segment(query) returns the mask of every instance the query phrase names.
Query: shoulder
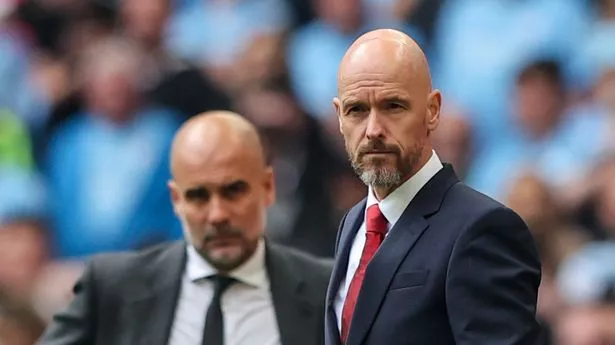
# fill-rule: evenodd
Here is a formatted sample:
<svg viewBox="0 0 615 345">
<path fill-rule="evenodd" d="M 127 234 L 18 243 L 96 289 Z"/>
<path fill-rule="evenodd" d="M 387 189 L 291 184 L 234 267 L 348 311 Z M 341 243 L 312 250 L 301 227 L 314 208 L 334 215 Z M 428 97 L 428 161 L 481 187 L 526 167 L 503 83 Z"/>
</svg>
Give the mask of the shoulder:
<svg viewBox="0 0 615 345">
<path fill-rule="evenodd" d="M 333 266 L 333 260 L 328 258 L 321 258 L 299 250 L 277 244 L 269 243 L 267 245 L 272 254 L 272 258 L 276 260 L 282 260 L 288 265 L 290 270 L 304 276 L 305 280 L 321 284 L 327 285 Z"/>
<path fill-rule="evenodd" d="M 66 141 L 69 141 L 81 134 L 81 129 L 88 123 L 88 119 L 86 113 L 79 112 L 72 115 L 71 117 L 60 124 L 55 128 L 51 136 L 51 140 L 50 145 L 57 145 Z"/>
<path fill-rule="evenodd" d="M 123 282 L 132 280 L 141 273 L 146 272 L 151 268 L 160 267 L 161 263 L 175 256 L 172 253 L 183 249 L 181 240 L 175 242 L 165 243 L 141 250 L 129 252 L 122 252 L 93 255 L 89 261 L 88 267 L 92 275 L 97 281 L 111 286 Z"/>
<path fill-rule="evenodd" d="M 520 220 L 520 217 L 512 210 L 503 204 L 496 200 L 462 183 L 457 183 L 451 189 L 443 201 L 442 208 L 448 212 L 453 212 L 457 214 L 459 218 L 465 219 L 470 222 L 474 222 L 486 218 L 491 219 Z"/>
</svg>

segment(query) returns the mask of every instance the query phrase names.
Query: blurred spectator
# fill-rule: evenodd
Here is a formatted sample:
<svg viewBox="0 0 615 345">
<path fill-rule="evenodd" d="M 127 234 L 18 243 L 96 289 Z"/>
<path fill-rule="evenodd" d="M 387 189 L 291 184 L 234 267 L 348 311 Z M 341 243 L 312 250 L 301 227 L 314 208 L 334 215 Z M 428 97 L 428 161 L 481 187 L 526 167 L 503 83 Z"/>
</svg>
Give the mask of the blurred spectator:
<svg viewBox="0 0 615 345">
<path fill-rule="evenodd" d="M 564 314 L 557 329 L 557 345 L 608 345 L 615 344 L 615 327 L 612 326 L 615 324 L 615 307 L 609 306 L 598 306 L 594 307 L 574 308 Z"/>
<path fill-rule="evenodd" d="M 252 121 L 263 134 L 270 152 L 275 173 L 277 202 L 269 211 L 267 232 L 269 237 L 282 243 L 302 249 L 319 256 L 332 257 L 337 227 L 337 219 L 333 217 L 331 201 L 328 184 L 338 165 L 322 139 L 322 133 L 316 122 L 301 111 L 287 88 L 276 85 L 266 85 L 261 87 L 247 90 L 240 99 L 238 105 L 239 111 Z"/>
<path fill-rule="evenodd" d="M 452 165 L 457 175 L 463 180 L 466 175 L 468 170 L 473 162 L 473 155 L 472 130 L 466 116 L 459 111 L 446 105 L 442 113 L 438 127 L 433 133 L 432 141 L 435 149 L 442 160 Z"/>
<path fill-rule="evenodd" d="M 51 190 L 53 223 L 58 254 L 62 256 L 74 256 L 87 255 L 102 251 L 133 248 L 146 241 L 174 238 L 181 234 L 173 214 L 166 188 L 166 182 L 169 176 L 168 153 L 171 138 L 180 121 L 175 114 L 162 108 L 149 107 L 143 100 L 140 82 L 147 76 L 148 68 L 144 53 L 129 42 L 118 39 L 109 39 L 88 49 L 80 63 L 79 75 L 82 79 L 85 103 L 83 111 L 57 129 L 49 146 L 46 170 Z"/>
<path fill-rule="evenodd" d="M 293 90 L 296 94 L 301 105 L 310 115 L 314 116 L 322 122 L 334 122 L 332 126 L 337 127 L 332 104 L 332 100 L 336 93 L 336 80 L 338 65 L 346 50 L 352 42 L 363 33 L 377 27 L 388 27 L 400 29 L 416 38 L 421 43 L 421 36 L 417 29 L 404 23 L 399 20 L 375 18 L 370 17 L 371 13 L 364 10 L 361 0 L 313 0 L 317 18 L 310 23 L 293 34 L 289 43 L 287 55 Z"/>
<path fill-rule="evenodd" d="M 171 51 L 180 57 L 201 65 L 219 83 L 231 90 L 235 84 L 234 80 L 238 73 L 235 64 L 240 56 L 244 53 L 253 38 L 263 35 L 279 36 L 291 25 L 293 21 L 286 3 L 282 0 L 198 0 L 182 8 L 172 16 L 166 40 L 166 45 Z"/>
<path fill-rule="evenodd" d="M 0 232 L 0 289 L 13 298 L 28 300 L 33 289 L 37 276 L 47 262 L 49 249 L 47 232 L 44 224 L 46 212 L 46 197 L 44 189 L 36 175 L 22 169 L 5 169 L 0 170 Z"/>
<path fill-rule="evenodd" d="M 558 282 L 559 288 L 567 303 L 574 306 L 590 305 L 604 303 L 615 303 L 615 264 L 615 237 L 615 165 L 613 160 L 610 165 L 603 166 L 602 176 L 594 175 L 597 181 L 597 186 L 594 191 L 594 209 L 597 228 L 595 232 L 604 236 L 584 247 L 563 264 L 558 276 Z"/>
<path fill-rule="evenodd" d="M 33 43 L 30 39 L 26 29 L 14 15 L 17 3 L 13 1 L 4 1 L 4 8 L 0 15 L 0 109 L 8 110 L 12 112 L 24 121 L 28 129 L 38 129 L 45 123 L 49 102 L 44 91 L 35 84 L 33 62 L 35 58 L 33 51 Z"/>
<path fill-rule="evenodd" d="M 540 253 L 542 265 L 542 277 L 538 300 L 538 315 L 549 324 L 555 324 L 557 318 L 564 306 L 558 292 L 555 280 L 555 276 L 560 264 L 584 245 L 588 241 L 588 237 L 583 231 L 573 224 L 559 208 L 547 185 L 533 174 L 529 173 L 519 177 L 512 185 L 507 198 L 507 205 L 517 212 L 528 225 L 534 236 Z"/>
<path fill-rule="evenodd" d="M 45 324 L 28 305 L 11 299 L 5 296 L 0 296 L 0 344 L 5 345 L 30 345 L 34 344 L 44 331 Z"/>
<path fill-rule="evenodd" d="M 476 129 L 477 147 L 482 149 L 505 140 L 512 121 L 510 107 L 515 78 L 522 66 L 538 59 L 553 58 L 564 63 L 565 76 L 569 75 L 569 61 L 576 51 L 586 32 L 589 19 L 587 2 L 574 0 L 522 0 L 518 1 L 502 0 L 450 0 L 445 2 L 436 25 L 435 47 L 437 56 L 434 65 L 435 84 L 442 90 L 447 99 L 456 101 L 472 115 L 472 124 Z"/>
<path fill-rule="evenodd" d="M 171 0 L 122 0 L 120 4 L 120 25 L 123 33 L 132 38 L 141 45 L 152 60 L 154 70 L 147 86 L 151 89 L 151 96 L 153 101 L 161 105 L 175 109 L 187 117 L 210 110 L 228 110 L 230 106 L 230 101 L 227 95 L 217 88 L 210 79 L 198 69 L 175 57 L 164 49 L 163 42 L 165 29 L 170 15 L 171 5 Z"/>
<path fill-rule="evenodd" d="M 78 279 L 83 273 L 85 266 L 84 262 L 80 261 L 56 261 L 47 264 L 37 277 L 31 297 L 32 306 L 41 319 L 46 323 L 51 322 L 54 315 L 65 307 L 74 297 L 73 292 L 73 288 Z"/>
<path fill-rule="evenodd" d="M 516 173 L 521 170 L 532 169 L 558 193 L 569 185 L 581 180 L 584 175 L 597 160 L 601 152 L 601 144 L 594 139 L 598 129 L 593 119 L 594 113 L 585 114 L 582 109 L 567 110 L 565 106 L 566 97 L 562 71 L 558 63 L 550 60 L 541 60 L 530 64 L 521 71 L 517 79 L 516 90 L 513 97 L 515 126 L 509 127 L 508 133 L 515 135 L 509 140 L 503 138 L 501 142 L 489 146 L 483 153 L 470 173 L 468 182 L 479 190 L 497 198 L 503 198 L 509 187 L 508 182 L 515 178 Z"/>
</svg>

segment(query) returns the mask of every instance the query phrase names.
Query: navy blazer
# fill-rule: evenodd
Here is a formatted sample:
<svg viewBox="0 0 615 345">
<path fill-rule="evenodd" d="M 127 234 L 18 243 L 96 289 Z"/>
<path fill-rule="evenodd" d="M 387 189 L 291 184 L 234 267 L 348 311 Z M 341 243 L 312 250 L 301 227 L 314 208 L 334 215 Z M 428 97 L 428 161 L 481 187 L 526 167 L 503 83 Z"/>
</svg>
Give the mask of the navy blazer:
<svg viewBox="0 0 615 345">
<path fill-rule="evenodd" d="M 528 227 L 516 213 L 490 198 L 461 183 L 450 165 L 446 165 L 419 191 L 390 232 L 368 266 L 352 320 L 346 345 L 532 345 L 542 343 L 540 327 L 536 318 L 537 293 L 541 277 L 540 262 L 536 246 Z M 340 345 L 340 338 L 333 303 L 341 281 L 346 274 L 350 249 L 355 235 L 363 221 L 366 203 L 365 199 L 348 211 L 341 223 L 336 244 L 336 261 L 327 292 L 325 331 L 326 345 Z"/>
</svg>

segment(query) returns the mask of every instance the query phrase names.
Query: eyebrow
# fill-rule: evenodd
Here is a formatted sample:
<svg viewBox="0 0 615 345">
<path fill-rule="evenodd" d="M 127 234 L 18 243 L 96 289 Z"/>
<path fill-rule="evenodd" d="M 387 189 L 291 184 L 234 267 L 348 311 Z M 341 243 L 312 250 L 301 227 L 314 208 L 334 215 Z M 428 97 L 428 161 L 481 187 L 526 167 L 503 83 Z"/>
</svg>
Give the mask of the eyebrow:
<svg viewBox="0 0 615 345">
<path fill-rule="evenodd" d="M 342 104 L 343 108 L 348 108 L 352 106 L 364 105 L 362 104 L 366 103 L 355 98 L 349 98 L 344 100 L 343 99 Z"/>
<path fill-rule="evenodd" d="M 197 187 L 190 188 L 185 190 L 184 195 L 186 199 L 190 199 L 203 198 L 207 196 L 208 192 L 207 188 L 204 186 L 195 186 Z"/>
<path fill-rule="evenodd" d="M 393 96 L 385 97 L 381 100 L 384 102 L 394 102 L 402 104 L 406 106 L 409 106 L 411 102 L 410 101 L 410 100 L 404 97 L 396 95 Z"/>
</svg>

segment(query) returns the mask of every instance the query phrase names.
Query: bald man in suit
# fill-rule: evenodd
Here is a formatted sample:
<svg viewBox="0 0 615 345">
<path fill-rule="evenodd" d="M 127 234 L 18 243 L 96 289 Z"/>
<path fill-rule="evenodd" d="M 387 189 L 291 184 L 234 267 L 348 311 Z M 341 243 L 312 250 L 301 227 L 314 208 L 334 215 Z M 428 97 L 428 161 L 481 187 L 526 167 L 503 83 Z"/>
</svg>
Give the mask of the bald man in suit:
<svg viewBox="0 0 615 345">
<path fill-rule="evenodd" d="M 442 100 L 441 92 L 432 88 L 427 60 L 419 46 L 405 34 L 392 30 L 377 30 L 364 35 L 352 44 L 342 61 L 338 77 L 338 96 L 334 100 L 340 127 L 353 168 L 368 188 L 368 195 L 348 212 L 342 220 L 336 243 L 336 262 L 328 290 L 326 317 L 326 345 L 532 345 L 541 343 L 541 331 L 535 315 L 540 273 L 540 262 L 534 241 L 525 223 L 513 211 L 460 182 L 451 166 L 442 163 L 431 146 L 431 135 L 438 125 Z"/>
</svg>

